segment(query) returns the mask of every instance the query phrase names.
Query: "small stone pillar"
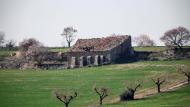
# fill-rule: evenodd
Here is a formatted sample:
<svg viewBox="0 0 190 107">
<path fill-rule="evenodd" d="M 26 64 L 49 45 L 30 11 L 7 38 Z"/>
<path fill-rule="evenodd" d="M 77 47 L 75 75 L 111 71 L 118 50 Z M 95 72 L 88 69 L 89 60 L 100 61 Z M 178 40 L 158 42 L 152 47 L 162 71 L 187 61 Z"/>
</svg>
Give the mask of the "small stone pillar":
<svg viewBox="0 0 190 107">
<path fill-rule="evenodd" d="M 104 62 L 104 56 L 102 55 L 100 55 L 100 64 L 102 65 Z"/>
<path fill-rule="evenodd" d="M 91 65 L 92 61 L 91 63 L 91 59 L 92 57 L 91 56 L 87 56 L 87 66 Z"/>
<path fill-rule="evenodd" d="M 71 62 L 70 66 L 71 68 L 75 68 L 76 66 L 76 57 L 71 57 Z"/>
<path fill-rule="evenodd" d="M 83 61 L 84 63 L 84 56 L 81 56 L 79 59 L 79 67 L 83 67 L 84 66 Z"/>
<path fill-rule="evenodd" d="M 97 55 L 95 55 L 94 61 L 94 65 L 99 65 L 99 64 L 98 61 L 99 63 L 98 59 L 99 61 L 99 56 Z"/>
</svg>

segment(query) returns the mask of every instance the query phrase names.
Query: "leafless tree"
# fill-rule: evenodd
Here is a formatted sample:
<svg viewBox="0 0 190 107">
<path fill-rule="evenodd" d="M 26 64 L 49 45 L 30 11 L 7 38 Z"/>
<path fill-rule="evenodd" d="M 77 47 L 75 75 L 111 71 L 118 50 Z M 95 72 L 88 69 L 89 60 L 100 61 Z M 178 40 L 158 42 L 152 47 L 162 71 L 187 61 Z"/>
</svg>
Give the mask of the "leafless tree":
<svg viewBox="0 0 190 107">
<path fill-rule="evenodd" d="M 134 100 L 134 97 L 135 93 L 140 86 L 141 86 L 142 82 L 136 81 L 134 82 L 126 82 L 127 86 L 127 90 L 124 91 L 120 96 L 120 100 Z"/>
<path fill-rule="evenodd" d="M 160 73 L 156 73 L 151 77 L 153 78 L 151 78 L 153 82 L 156 86 L 157 88 L 157 92 L 160 93 L 161 91 L 161 85 L 162 85 L 167 82 L 169 82 L 169 74 L 165 72 L 158 72 Z"/>
<path fill-rule="evenodd" d="M 74 92 L 74 94 L 64 94 L 60 92 L 56 91 L 54 93 L 57 99 L 62 102 L 64 103 L 65 107 L 69 107 L 70 102 L 75 98 L 76 98 L 78 94 L 76 93 L 78 92 Z"/>
<path fill-rule="evenodd" d="M 1 32 L 0 33 L 0 48 L 5 41 L 5 37 L 4 39 L 5 36 L 5 33 Z"/>
<path fill-rule="evenodd" d="M 99 104 L 102 105 L 103 103 L 103 99 L 107 97 L 108 95 L 108 88 L 102 87 L 100 88 L 94 87 L 94 91 L 99 95 Z"/>
<path fill-rule="evenodd" d="M 188 45 L 190 42 L 190 32 L 187 28 L 183 27 L 176 27 L 178 28 L 174 28 L 165 32 L 163 36 L 159 39 L 162 39 L 160 40 L 164 42 L 166 46 L 171 47 L 176 47 L 174 48 L 178 47 L 181 51 L 183 47 L 183 46 Z"/>
<path fill-rule="evenodd" d="M 155 85 L 156 83 L 157 88 L 157 92 L 160 93 L 161 92 L 160 88 L 162 88 L 160 86 L 165 82 L 166 82 L 165 78 L 158 77 L 156 78 L 152 78 L 152 80 L 154 83 Z"/>
<path fill-rule="evenodd" d="M 190 84 L 190 67 L 188 66 L 179 66 L 178 68 L 177 66 L 177 71 L 183 74 L 187 77 L 188 84 Z"/>
<path fill-rule="evenodd" d="M 137 45 L 138 46 L 155 46 L 155 44 L 154 40 L 150 39 L 151 38 L 147 35 L 143 34 L 144 35 L 140 35 L 140 36 L 133 39 L 133 43 L 134 41 Z"/>
<path fill-rule="evenodd" d="M 25 52 L 28 51 L 29 47 L 33 46 L 33 45 L 37 46 L 41 46 L 42 44 L 37 40 L 33 38 L 28 38 L 30 39 L 26 39 L 19 43 L 19 48 L 20 50 Z"/>
<path fill-rule="evenodd" d="M 66 40 L 68 44 L 68 47 L 71 47 L 71 41 L 72 43 L 76 35 L 74 34 L 77 33 L 77 30 L 72 27 L 67 27 L 65 28 L 64 29 L 62 34 L 61 34 Z"/>
<path fill-rule="evenodd" d="M 46 58 L 48 51 L 49 50 L 45 47 L 36 45 L 33 45 L 29 47 L 27 52 L 26 53 L 26 58 L 31 61 L 36 62 L 37 62 L 37 65 L 41 65 Z"/>
<path fill-rule="evenodd" d="M 41 44 L 43 43 L 41 43 L 35 39 L 31 38 L 30 39 L 26 39 L 21 42 L 20 41 L 19 47 L 22 52 L 24 52 L 24 56 L 23 54 L 24 58 L 25 58 L 29 61 L 37 62 L 37 65 L 41 65 L 45 59 L 46 57 L 46 55 L 48 51 L 48 49 Z"/>
</svg>

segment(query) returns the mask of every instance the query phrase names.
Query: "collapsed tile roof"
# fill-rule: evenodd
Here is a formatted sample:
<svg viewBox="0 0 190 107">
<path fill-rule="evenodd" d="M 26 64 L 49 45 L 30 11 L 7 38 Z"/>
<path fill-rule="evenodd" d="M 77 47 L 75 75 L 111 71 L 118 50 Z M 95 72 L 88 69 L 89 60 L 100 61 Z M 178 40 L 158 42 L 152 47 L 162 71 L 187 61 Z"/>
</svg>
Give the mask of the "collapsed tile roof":
<svg viewBox="0 0 190 107">
<path fill-rule="evenodd" d="M 100 38 L 84 39 L 78 39 L 74 46 L 71 48 L 70 52 L 82 52 L 86 51 L 83 49 L 86 47 L 92 47 L 92 50 L 95 51 L 106 51 L 110 50 L 115 47 L 127 40 L 130 37 L 127 35 L 122 35 L 120 36 L 112 36 Z"/>
</svg>

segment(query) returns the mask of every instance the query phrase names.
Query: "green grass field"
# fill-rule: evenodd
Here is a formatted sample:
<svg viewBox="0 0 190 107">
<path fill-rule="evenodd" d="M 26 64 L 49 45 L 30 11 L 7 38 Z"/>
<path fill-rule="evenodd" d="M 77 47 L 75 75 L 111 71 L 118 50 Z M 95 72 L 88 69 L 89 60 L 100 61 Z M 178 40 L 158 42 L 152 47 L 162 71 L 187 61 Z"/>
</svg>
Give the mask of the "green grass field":
<svg viewBox="0 0 190 107">
<path fill-rule="evenodd" d="M 0 58 L 3 57 L 7 57 L 11 55 L 11 53 L 13 53 L 19 50 L 16 48 L 11 50 L 4 48 L 6 49 L 0 49 Z M 59 47 L 51 48 L 52 47 L 48 48 L 50 51 L 57 52 L 66 52 L 71 48 L 63 48 Z"/>
<path fill-rule="evenodd" d="M 49 48 L 50 51 L 57 52 L 65 52 L 69 51 L 70 48 L 64 47 L 66 48 L 57 47 L 59 48 Z"/>
<path fill-rule="evenodd" d="M 190 103 L 190 85 L 185 85 L 187 86 L 184 86 L 174 91 L 167 92 L 155 95 L 148 98 L 140 99 L 134 101 L 124 102 L 117 103 L 113 104 L 109 104 L 104 107 L 167 107 L 165 106 L 170 107 L 189 107 Z"/>
<path fill-rule="evenodd" d="M 164 46 L 153 46 L 141 47 L 137 46 L 133 48 L 135 49 L 133 50 L 138 51 L 152 51 L 157 52 L 166 50 L 166 47 Z M 59 52 L 66 52 L 71 48 L 64 48 L 58 47 L 56 48 L 49 48 L 50 51 Z"/>
<path fill-rule="evenodd" d="M 170 77 L 169 76 L 167 84 L 170 84 L 180 80 L 184 80 L 186 78 L 184 76 L 176 72 L 175 68 L 179 65 L 190 65 L 190 61 L 186 60 L 179 60 L 177 61 L 152 61 L 138 62 L 127 64 L 118 64 L 102 66 L 98 67 L 82 68 L 74 69 L 52 70 L 27 70 L 23 71 L 10 69 L 11 70 L 0 70 L 0 107 L 63 107 L 64 105 L 53 96 L 53 90 L 58 89 L 63 90 L 73 90 L 79 93 L 78 97 L 72 101 L 70 107 L 83 107 L 91 105 L 98 105 L 98 97 L 92 89 L 93 85 L 107 87 L 111 90 L 109 96 L 105 100 L 106 103 L 118 97 L 125 89 L 125 82 L 127 81 L 132 82 L 136 80 L 143 80 L 143 86 L 138 90 L 154 87 L 154 85 L 151 79 L 156 73 L 168 73 Z M 190 103 L 190 87 L 186 86 L 176 91 L 153 96 L 149 98 L 127 102 L 123 102 L 114 104 L 106 104 L 102 107 L 137 107 L 141 106 L 148 107 L 146 106 L 152 107 L 165 106 L 172 107 L 177 106 L 189 107 Z"/>
<path fill-rule="evenodd" d="M 167 49 L 165 46 L 151 46 L 143 47 L 137 46 L 133 48 L 135 49 L 133 50 L 138 51 L 151 51 L 156 52 L 163 51 Z"/>
<path fill-rule="evenodd" d="M 0 58 L 6 57 L 10 56 L 10 55 L 18 50 L 18 48 L 17 47 L 13 48 L 4 48 L 0 47 Z"/>
</svg>

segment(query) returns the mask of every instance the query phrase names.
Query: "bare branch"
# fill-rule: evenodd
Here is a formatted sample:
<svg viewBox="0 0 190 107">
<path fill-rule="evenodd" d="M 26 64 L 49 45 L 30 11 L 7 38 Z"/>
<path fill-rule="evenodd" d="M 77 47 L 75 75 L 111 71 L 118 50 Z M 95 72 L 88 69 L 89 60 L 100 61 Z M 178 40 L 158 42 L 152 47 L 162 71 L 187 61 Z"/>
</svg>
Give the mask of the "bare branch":
<svg viewBox="0 0 190 107">
<path fill-rule="evenodd" d="M 68 94 L 63 94 L 56 91 L 54 93 L 57 99 L 65 104 L 65 107 L 68 107 L 69 104 L 71 100 L 72 100 L 77 97 L 78 93 L 77 95 L 77 92 L 74 92 L 74 95 L 69 94 L 67 95 Z"/>
<path fill-rule="evenodd" d="M 159 39 L 162 39 L 160 40 L 164 42 L 166 46 L 171 47 L 177 47 L 181 49 L 182 49 L 182 47 L 189 44 L 190 42 L 190 31 L 187 29 L 183 27 L 178 27 L 173 29 L 172 29 L 165 32 L 163 36 Z"/>
<path fill-rule="evenodd" d="M 97 94 L 98 94 L 100 99 L 98 100 L 100 101 L 99 104 L 102 105 L 103 101 L 104 98 L 108 96 L 108 89 L 106 88 L 101 87 L 103 88 L 97 88 L 95 87 L 94 89 Z"/>
<path fill-rule="evenodd" d="M 73 42 L 76 35 L 74 34 L 77 33 L 77 30 L 72 27 L 66 27 L 65 29 L 64 27 L 63 33 L 60 35 L 63 36 L 66 40 L 67 41 L 69 48 L 71 44 L 71 42 Z"/>
</svg>

